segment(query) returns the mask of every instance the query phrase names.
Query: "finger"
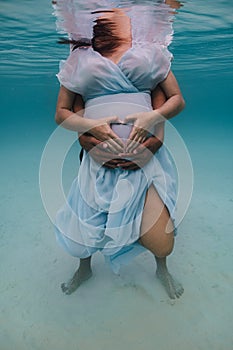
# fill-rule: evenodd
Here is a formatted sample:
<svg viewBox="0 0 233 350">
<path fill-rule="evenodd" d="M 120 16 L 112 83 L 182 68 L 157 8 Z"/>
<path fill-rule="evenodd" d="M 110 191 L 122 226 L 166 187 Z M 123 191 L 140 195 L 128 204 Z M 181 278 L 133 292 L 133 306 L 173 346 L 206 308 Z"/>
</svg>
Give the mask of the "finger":
<svg viewBox="0 0 233 350">
<path fill-rule="evenodd" d="M 117 149 L 122 152 L 123 150 L 124 152 L 125 145 L 123 141 L 121 140 L 123 139 L 118 138 L 120 137 L 115 134 L 114 135 L 115 137 L 112 139 L 117 146 Z"/>
<path fill-rule="evenodd" d="M 127 148 L 127 152 L 133 152 L 140 144 L 144 142 L 146 138 L 146 134 L 148 134 L 142 129 L 138 129 L 138 131 L 137 133 L 131 142 L 128 143 Z M 133 141 L 135 142 L 132 142 Z"/>
<path fill-rule="evenodd" d="M 146 136 L 145 139 L 143 142 L 141 147 L 144 149 L 150 144 L 150 137 L 147 138 Z"/>
<path fill-rule="evenodd" d="M 120 122 L 119 118 L 116 116 L 112 116 L 105 119 L 105 120 L 107 124 L 110 124 L 116 122 Z"/>
<path fill-rule="evenodd" d="M 106 158 L 111 159 L 121 157 L 119 155 L 120 152 L 116 151 L 115 147 L 111 143 L 110 141 L 110 144 L 108 139 L 107 141 L 103 142 L 99 145 L 96 146 L 91 149 L 91 151 L 97 153 L 95 154 L 100 154 Z M 121 151 L 122 153 L 122 150 Z M 117 154 L 117 157 L 116 156 Z"/>
<path fill-rule="evenodd" d="M 108 144 L 105 142 L 102 143 L 102 147 L 106 152 L 110 151 L 108 149 Z"/>
<path fill-rule="evenodd" d="M 127 161 L 123 162 L 118 162 L 117 165 L 119 167 L 126 168 L 133 165 L 134 163 L 130 161 L 126 162 Z"/>
<path fill-rule="evenodd" d="M 137 156 L 140 155 L 145 151 L 146 147 L 145 147 L 143 142 L 137 145 L 137 146 L 132 153 L 135 157 L 136 154 Z"/>
<path fill-rule="evenodd" d="M 124 149 L 124 143 L 118 135 L 113 132 L 110 126 L 108 126 L 108 130 L 106 130 L 107 137 L 106 135 L 104 140 L 101 141 L 107 142 L 105 141 L 110 141 L 111 139 L 111 144 L 115 144 L 116 147 L 118 151 L 123 151 Z"/>
<path fill-rule="evenodd" d="M 109 139 L 105 141 L 106 146 L 105 151 L 107 151 L 109 153 L 113 153 L 115 155 L 119 153 L 118 149 L 117 148 L 118 145 L 113 142 Z"/>
<path fill-rule="evenodd" d="M 97 162 L 102 165 L 106 163 L 110 166 L 111 164 L 111 166 L 116 168 L 119 161 L 120 160 L 116 161 L 113 161 L 113 159 L 105 158 L 107 157 L 102 157 L 99 155 L 93 154 L 95 153 L 90 153 L 91 158 L 92 158 Z"/>
<path fill-rule="evenodd" d="M 144 138 L 146 137 L 142 136 L 137 139 L 137 143 L 141 145 L 144 141 L 146 139 Z M 136 149 L 138 146 L 140 145 L 136 145 Z M 135 150 L 135 146 L 134 148 L 133 152 Z"/>
<path fill-rule="evenodd" d="M 135 151 L 136 151 L 135 154 L 139 154 L 149 150 L 150 152 L 151 144 L 151 137 L 145 137 L 145 139 L 140 143 L 142 144 L 139 144 Z"/>
<path fill-rule="evenodd" d="M 104 153 L 104 155 L 100 153 L 94 152 L 89 152 L 90 156 L 93 158 L 97 159 L 99 163 L 100 162 L 107 162 L 112 160 L 112 158 L 108 156 L 108 158 Z"/>
<path fill-rule="evenodd" d="M 138 169 L 143 167 L 144 166 L 144 162 L 143 161 L 145 160 L 142 160 L 142 161 L 138 159 L 139 160 L 136 160 L 130 161 L 125 164 L 122 164 L 121 167 L 123 168 L 127 167 L 128 169 L 130 166 L 130 169 Z"/>
<path fill-rule="evenodd" d="M 135 158 L 135 154 L 126 152 L 122 153 L 119 153 L 118 155 L 120 158 L 127 159 Z"/>
<path fill-rule="evenodd" d="M 89 154 L 94 158 L 98 158 L 99 162 L 101 160 L 105 162 L 106 161 L 110 161 L 108 160 L 114 159 L 116 158 L 116 154 L 112 152 L 107 152 L 104 150 L 103 150 L 98 146 L 93 148 L 89 151 Z"/>
<path fill-rule="evenodd" d="M 109 137 L 113 139 L 122 149 L 123 150 L 125 145 L 124 144 L 124 143 L 120 137 L 119 139 L 119 136 L 115 133 L 113 132 L 111 128 L 110 127 L 109 136 Z"/>
<path fill-rule="evenodd" d="M 90 134 L 83 134 L 79 136 L 79 140 L 84 140 L 84 143 L 87 139 L 88 141 L 89 142 L 93 144 L 97 144 L 101 143 L 101 141 L 92 135 Z"/>
<path fill-rule="evenodd" d="M 127 170 L 132 171 L 140 169 L 140 167 L 136 166 L 131 166 L 127 168 L 122 167 L 123 170 Z"/>
<path fill-rule="evenodd" d="M 128 151 L 126 152 L 133 153 L 135 149 L 139 146 L 140 142 L 140 138 L 135 138 L 137 139 L 132 140 L 128 146 L 126 150 Z"/>
<path fill-rule="evenodd" d="M 119 159 L 112 159 L 107 161 L 103 164 L 105 165 L 110 168 L 110 167 L 112 168 L 116 168 L 118 167 Z"/>
<path fill-rule="evenodd" d="M 100 143 L 102 142 L 98 140 L 93 137 L 94 138 L 84 135 L 86 136 L 82 136 L 79 138 L 79 142 L 82 147 L 86 150 L 90 150 L 92 148 L 96 146 Z"/>
<path fill-rule="evenodd" d="M 112 164 L 108 162 L 106 162 L 102 164 L 104 165 L 103 166 L 108 168 L 111 169 L 115 169 L 119 167 L 115 164 Z"/>
<path fill-rule="evenodd" d="M 129 151 L 130 145 L 132 145 L 132 142 L 133 144 L 135 138 L 137 134 L 137 132 L 136 127 L 133 127 L 128 139 L 126 143 L 126 149 L 128 153 Z"/>
<path fill-rule="evenodd" d="M 129 141 L 135 138 L 135 137 L 137 133 L 137 128 L 134 126 L 133 126 L 128 138 L 129 138 Z"/>
<path fill-rule="evenodd" d="M 127 166 L 122 166 L 121 168 L 124 170 L 137 170 L 141 168 L 137 165 L 138 164 L 133 163 Z"/>
<path fill-rule="evenodd" d="M 117 139 L 108 138 L 110 139 L 105 140 L 105 142 L 104 143 L 108 146 L 106 147 L 105 145 L 105 150 L 108 151 L 115 153 L 113 154 L 118 154 L 123 152 L 124 148 L 124 147 L 121 146 L 116 140 Z"/>
<path fill-rule="evenodd" d="M 103 143 L 102 141 L 102 151 L 103 151 L 109 154 L 110 153 L 116 154 L 116 153 L 118 154 L 122 149 L 118 144 L 114 142 L 114 139 L 108 138 L 107 137 Z"/>
<path fill-rule="evenodd" d="M 129 140 L 131 141 L 127 144 L 126 151 L 128 153 L 132 153 L 132 148 L 135 142 L 134 140 Z"/>
<path fill-rule="evenodd" d="M 125 117 L 124 120 L 125 123 L 130 123 L 131 122 L 132 123 L 138 118 L 134 115 L 129 115 Z"/>
<path fill-rule="evenodd" d="M 130 144 L 130 140 L 134 140 L 136 142 L 139 140 L 139 138 L 144 137 L 145 137 L 145 133 L 144 129 L 136 127 L 137 126 L 134 126 L 129 136 L 129 142 Z"/>
<path fill-rule="evenodd" d="M 119 117 L 113 116 L 113 117 L 109 117 L 104 119 L 99 120 L 99 124 L 94 128 L 95 130 L 94 136 L 100 140 L 103 141 L 105 141 L 109 139 L 112 139 L 116 142 L 116 148 L 118 144 L 120 148 L 124 149 L 124 144 L 117 134 L 115 134 L 111 128 L 110 124 L 115 121 L 120 122 L 118 118 Z"/>
</svg>

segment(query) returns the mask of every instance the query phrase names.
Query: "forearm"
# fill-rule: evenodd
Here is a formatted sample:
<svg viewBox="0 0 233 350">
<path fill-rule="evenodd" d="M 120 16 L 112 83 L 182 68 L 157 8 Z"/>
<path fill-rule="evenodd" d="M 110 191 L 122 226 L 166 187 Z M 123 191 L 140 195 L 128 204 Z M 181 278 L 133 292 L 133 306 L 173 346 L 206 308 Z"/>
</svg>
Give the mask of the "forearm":
<svg viewBox="0 0 233 350">
<path fill-rule="evenodd" d="M 157 113 L 161 115 L 161 117 L 156 119 L 156 123 L 160 121 L 164 121 L 168 119 L 170 119 L 178 114 L 183 110 L 185 106 L 185 102 L 182 95 L 179 87 L 175 77 L 172 72 L 170 72 L 167 77 L 160 85 L 160 90 L 162 90 L 166 99 L 162 104 L 160 101 L 158 105 L 158 103 L 153 105 L 153 107 Z M 159 101 L 158 97 L 156 101 Z M 160 95 L 161 96 L 161 92 Z M 161 97 L 160 98 L 161 101 Z"/>
<path fill-rule="evenodd" d="M 156 123 L 158 123 L 160 121 L 168 120 L 180 113 L 183 109 L 185 104 L 183 99 L 182 96 L 177 94 L 178 95 L 171 96 L 162 106 L 155 110 L 155 116 L 157 112 L 159 114 L 162 116 L 156 118 Z"/>
<path fill-rule="evenodd" d="M 154 139 L 155 144 L 156 142 L 156 148 L 160 143 L 160 148 L 161 146 L 162 145 L 164 140 L 164 136 L 165 122 L 162 122 L 156 125 L 154 135 L 152 136 Z"/>
<path fill-rule="evenodd" d="M 75 131 L 79 133 L 83 133 L 86 132 L 91 129 L 92 125 L 92 121 L 90 119 L 82 117 L 81 113 L 75 113 L 68 109 L 64 108 L 61 108 L 57 110 L 55 117 L 56 123 L 69 130 Z"/>
<path fill-rule="evenodd" d="M 160 107 L 151 111 L 145 113 L 144 120 L 147 121 L 149 127 L 155 127 L 159 124 L 165 122 L 165 121 L 170 119 L 175 116 L 183 110 L 184 106 L 184 101 L 181 95 L 174 95 L 170 97 L 169 97 L 167 101 Z M 138 126 L 136 123 L 134 124 Z M 141 123 L 143 126 L 142 122 Z"/>
<path fill-rule="evenodd" d="M 82 133 L 88 131 L 91 127 L 92 124 L 90 119 L 83 118 L 84 106 L 84 102 L 81 95 L 78 95 L 71 91 L 70 91 L 63 86 L 62 85 L 59 92 L 58 99 L 56 109 L 55 120 L 58 124 L 67 129 L 78 132 Z"/>
<path fill-rule="evenodd" d="M 159 85 L 158 85 L 155 90 L 153 90 L 151 94 L 151 98 L 152 106 L 153 110 L 156 110 L 163 106 L 167 99 L 167 98 L 164 92 Z M 156 125 L 154 134 L 153 138 L 154 146 L 152 152 L 155 153 L 162 145 L 164 140 L 164 134 L 165 122 L 161 122 Z"/>
</svg>

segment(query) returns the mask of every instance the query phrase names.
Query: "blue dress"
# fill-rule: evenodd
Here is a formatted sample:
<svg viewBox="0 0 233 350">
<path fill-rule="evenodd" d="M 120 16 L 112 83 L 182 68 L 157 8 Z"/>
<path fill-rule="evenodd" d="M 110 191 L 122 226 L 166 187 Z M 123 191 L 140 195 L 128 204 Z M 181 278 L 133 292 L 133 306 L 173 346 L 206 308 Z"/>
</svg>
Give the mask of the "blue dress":
<svg viewBox="0 0 233 350">
<path fill-rule="evenodd" d="M 120 266 L 127 263 L 136 255 L 147 250 L 138 243 L 140 235 L 140 228 L 146 193 L 149 187 L 153 185 L 165 204 L 175 225 L 176 181 L 176 174 L 172 160 L 166 149 L 163 145 L 143 168 L 134 171 L 119 169 L 109 169 L 100 165 L 85 151 L 78 175 L 73 182 L 65 204 L 57 213 L 55 226 L 57 240 L 70 255 L 84 259 L 97 251 L 101 251 L 112 268 L 114 272 L 118 273 Z M 57 76 L 61 84 L 68 89 L 81 95 L 85 102 L 85 118 L 101 118 L 107 116 L 118 115 L 122 120 L 127 115 L 139 111 L 147 111 L 152 109 L 150 93 L 159 83 L 165 79 L 170 69 L 172 55 L 166 48 L 160 45 L 146 45 L 133 43 L 132 47 L 124 54 L 117 65 L 91 48 L 81 48 L 74 50 L 63 64 Z M 119 137 L 125 138 L 125 130 L 117 130 Z"/>
</svg>

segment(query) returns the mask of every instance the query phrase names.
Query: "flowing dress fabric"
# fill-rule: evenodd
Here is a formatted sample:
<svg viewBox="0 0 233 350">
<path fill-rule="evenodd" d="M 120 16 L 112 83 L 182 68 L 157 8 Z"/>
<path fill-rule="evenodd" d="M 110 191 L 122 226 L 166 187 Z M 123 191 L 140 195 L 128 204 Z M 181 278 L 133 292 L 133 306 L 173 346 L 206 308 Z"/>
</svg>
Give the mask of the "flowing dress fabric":
<svg viewBox="0 0 233 350">
<path fill-rule="evenodd" d="M 73 182 L 66 202 L 57 214 L 55 223 L 57 240 L 71 255 L 81 258 L 88 257 L 98 250 L 102 252 L 114 271 L 118 272 L 121 265 L 128 263 L 134 256 L 146 250 L 137 242 L 140 236 L 140 228 L 146 193 L 150 185 L 154 186 L 168 210 L 173 221 L 175 220 L 176 185 L 176 174 L 172 160 L 166 148 L 162 146 L 144 167 L 135 171 L 116 169 L 109 169 L 100 165 L 85 151 L 77 178 Z M 152 110 L 150 93 L 159 83 L 165 79 L 170 69 L 171 55 L 169 51 L 158 45 L 149 46 L 133 45 L 122 57 L 117 65 L 91 48 L 74 50 L 62 65 L 58 78 L 61 84 L 70 90 L 82 95 L 85 101 L 85 118 L 101 118 L 105 116 L 117 115 L 123 120 L 126 115 L 140 111 Z M 118 130 L 118 135 L 123 139 L 127 137 L 123 126 L 123 130 Z"/>
<path fill-rule="evenodd" d="M 91 13 L 97 9 L 102 10 L 116 8 L 123 9 L 130 18 L 131 20 L 133 35 L 133 40 L 140 42 L 157 43 L 167 47 L 171 43 L 173 35 L 173 22 L 175 13 L 170 6 L 165 3 L 165 0 L 154 0 L 153 4 L 149 4 L 148 0 L 140 1 L 140 4 L 134 1 L 133 4 L 129 2 L 114 0 L 57 0 L 53 6 L 54 8 L 54 14 L 56 17 L 56 26 L 58 32 L 68 34 L 69 38 L 72 39 L 91 38 L 93 30 L 93 21 L 95 21 L 98 16 L 98 14 Z"/>
</svg>

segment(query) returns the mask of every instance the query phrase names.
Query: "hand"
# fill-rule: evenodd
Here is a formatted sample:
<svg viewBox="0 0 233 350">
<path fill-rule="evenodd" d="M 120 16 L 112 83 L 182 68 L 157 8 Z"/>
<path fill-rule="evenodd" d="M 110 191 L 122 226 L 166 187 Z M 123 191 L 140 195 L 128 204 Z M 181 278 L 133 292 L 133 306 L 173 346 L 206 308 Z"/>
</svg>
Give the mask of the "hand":
<svg viewBox="0 0 233 350">
<path fill-rule="evenodd" d="M 94 136 L 94 137 L 100 141 L 104 142 L 103 148 L 104 147 L 109 151 L 113 153 L 118 154 L 119 152 L 123 152 L 124 148 L 124 144 L 122 140 L 113 132 L 110 126 L 111 123 L 120 122 L 122 122 L 118 119 L 119 118 L 115 116 L 115 117 L 102 118 L 102 119 L 95 120 L 91 120 L 91 126 L 88 132 Z"/>
<path fill-rule="evenodd" d="M 161 140 L 154 136 L 151 136 L 134 150 L 133 153 L 128 153 L 118 155 L 124 158 L 131 157 L 131 160 L 125 161 L 118 161 L 118 167 L 120 167 L 125 170 L 136 170 L 145 166 L 162 145 L 163 144 L 162 140 Z"/>
<path fill-rule="evenodd" d="M 159 113 L 154 110 L 153 111 L 137 113 L 127 116 L 124 121 L 125 123 L 133 122 L 133 127 L 131 132 L 129 136 L 129 139 L 126 145 L 126 151 L 130 153 L 131 152 L 132 152 L 137 148 L 139 143 L 143 143 L 146 139 L 148 135 L 148 134 L 152 128 L 154 126 L 161 116 Z"/>
<path fill-rule="evenodd" d="M 80 144 L 84 150 L 86 150 L 94 160 L 104 166 L 112 169 L 116 168 L 118 163 L 119 163 L 119 159 L 116 159 L 116 154 L 110 152 L 106 150 L 105 143 L 104 143 L 97 139 L 89 133 L 84 133 L 86 134 L 79 135 L 79 140 Z"/>
<path fill-rule="evenodd" d="M 162 146 L 163 142 L 154 136 L 149 137 L 149 138 L 135 149 L 133 153 L 128 153 L 120 154 L 121 158 L 115 159 L 116 155 L 109 152 L 102 146 L 105 144 L 98 140 L 94 137 L 89 134 L 83 134 L 79 137 L 79 141 L 81 145 L 90 155 L 95 161 L 103 165 L 108 168 L 114 169 L 120 167 L 125 170 L 136 170 L 145 166 L 160 147 Z M 125 157 L 130 157 L 132 160 L 126 160 Z"/>
</svg>

